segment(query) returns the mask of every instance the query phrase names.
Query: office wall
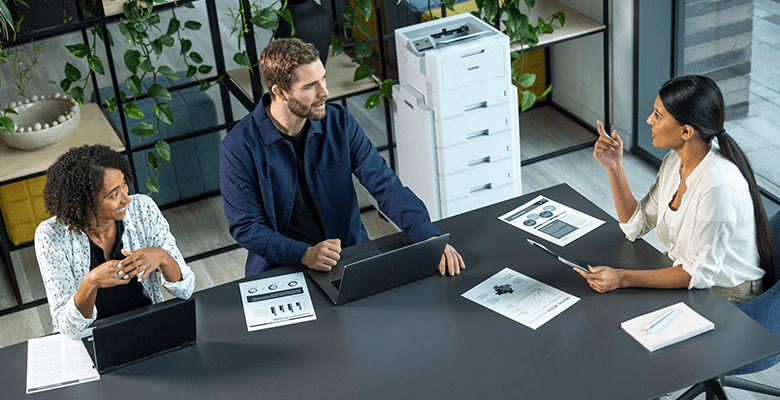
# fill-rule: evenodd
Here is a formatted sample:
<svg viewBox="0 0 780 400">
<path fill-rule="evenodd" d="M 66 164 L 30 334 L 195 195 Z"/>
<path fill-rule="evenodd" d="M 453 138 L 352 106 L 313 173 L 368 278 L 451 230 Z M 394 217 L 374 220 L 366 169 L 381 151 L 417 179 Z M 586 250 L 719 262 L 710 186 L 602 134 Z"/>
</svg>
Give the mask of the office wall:
<svg viewBox="0 0 780 400">
<path fill-rule="evenodd" d="M 603 65 L 603 36 L 598 34 L 557 45 L 551 48 L 551 65 L 554 101 L 585 121 L 595 126 L 595 120 L 604 118 L 604 108 L 603 91 L 604 84 Z M 631 139 L 633 128 L 633 29 L 634 11 L 633 2 L 609 0 L 610 14 L 609 31 L 610 39 L 610 93 L 612 127 L 622 136 L 627 150 L 632 147 Z M 596 20 L 603 21 L 603 3 L 599 0 L 558 0 L 562 3 Z"/>
</svg>

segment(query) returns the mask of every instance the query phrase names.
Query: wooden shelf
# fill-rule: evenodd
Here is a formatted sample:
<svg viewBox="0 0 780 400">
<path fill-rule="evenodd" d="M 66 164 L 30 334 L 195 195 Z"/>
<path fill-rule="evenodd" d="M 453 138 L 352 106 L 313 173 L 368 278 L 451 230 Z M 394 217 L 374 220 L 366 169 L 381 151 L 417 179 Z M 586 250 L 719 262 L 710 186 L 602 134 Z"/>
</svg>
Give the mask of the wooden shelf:
<svg viewBox="0 0 780 400">
<path fill-rule="evenodd" d="M 342 53 L 337 56 L 328 58 L 326 68 L 326 82 L 329 93 L 329 100 L 337 100 L 361 93 L 379 89 L 371 79 L 366 79 L 356 82 L 353 81 L 354 73 L 358 66 L 346 53 Z M 228 76 L 239 86 L 248 97 L 254 101 L 252 93 L 250 77 L 250 71 L 245 68 L 240 68 L 227 71 Z"/>
<path fill-rule="evenodd" d="M 539 42 L 536 47 L 523 49 L 528 50 L 549 46 L 561 42 L 594 33 L 606 30 L 606 25 L 556 1 L 552 0 L 546 0 L 542 1 L 537 1 L 528 18 L 535 24 L 539 17 L 541 17 L 546 20 L 549 16 L 558 11 L 562 11 L 565 15 L 565 26 L 562 28 L 557 20 L 553 23 L 554 33 L 550 34 L 543 34 L 539 35 Z M 520 51 L 520 44 L 515 44 L 510 47 L 511 52 Z M 502 30 L 505 29 L 502 22 Z"/>
<path fill-rule="evenodd" d="M 127 0 L 102 0 L 105 14 L 107 16 L 111 16 L 123 13 L 123 5 L 129 1 Z M 166 4 L 168 1 L 166 0 Z"/>
<path fill-rule="evenodd" d="M 72 147 L 97 144 L 104 144 L 117 151 L 124 151 L 125 147 L 97 103 L 90 103 L 80 107 L 80 120 L 76 131 L 68 138 L 57 144 L 37 150 L 27 151 L 10 148 L 0 141 L 0 160 L 4 160 L 0 166 L 0 182 L 5 182 L 10 180 L 37 174 L 46 171 L 54 161 Z"/>
</svg>

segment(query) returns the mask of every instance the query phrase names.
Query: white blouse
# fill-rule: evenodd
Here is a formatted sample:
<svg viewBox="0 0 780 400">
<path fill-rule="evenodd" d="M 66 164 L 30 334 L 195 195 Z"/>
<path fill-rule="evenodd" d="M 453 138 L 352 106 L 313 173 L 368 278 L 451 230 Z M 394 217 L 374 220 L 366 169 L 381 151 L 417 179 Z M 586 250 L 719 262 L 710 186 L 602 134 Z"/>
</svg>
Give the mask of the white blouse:
<svg viewBox="0 0 780 400">
<path fill-rule="evenodd" d="M 98 310 L 94 305 L 91 318 L 84 318 L 74 303 L 74 296 L 81 282 L 90 269 L 90 248 L 88 236 L 81 230 L 68 231 L 67 227 L 58 221 L 55 216 L 39 224 L 35 233 L 35 245 L 36 255 L 46 291 L 53 322 L 54 332 L 60 332 L 71 338 L 75 338 L 96 319 Z M 185 299 L 190 297 L 194 289 L 195 277 L 190 268 L 186 265 L 171 233 L 167 222 L 152 199 L 144 194 L 131 195 L 132 200 L 127 206 L 127 212 L 123 220 L 124 230 L 122 237 L 123 248 L 132 251 L 147 247 L 159 247 L 167 251 L 178 263 L 181 271 L 182 279 L 178 282 L 166 282 L 158 269 L 154 271 L 142 281 L 143 293 L 155 303 L 163 301 L 161 286 L 166 288 L 174 296 Z"/>
<path fill-rule="evenodd" d="M 668 255 L 675 265 L 680 265 L 691 277 L 689 288 L 734 287 L 746 281 L 760 279 L 764 273 L 759 264 L 753 208 L 747 182 L 733 163 L 721 155 L 714 142 L 709 152 L 686 180 L 687 190 L 683 197 L 678 211 L 666 218 L 670 210 L 668 205 L 680 185 L 680 157 L 673 151 L 669 151 L 663 161 L 655 182 L 645 197 L 639 202 L 636 210 L 627 223 L 619 225 L 629 240 L 635 240 L 655 228 L 659 239 L 668 249 Z"/>
</svg>

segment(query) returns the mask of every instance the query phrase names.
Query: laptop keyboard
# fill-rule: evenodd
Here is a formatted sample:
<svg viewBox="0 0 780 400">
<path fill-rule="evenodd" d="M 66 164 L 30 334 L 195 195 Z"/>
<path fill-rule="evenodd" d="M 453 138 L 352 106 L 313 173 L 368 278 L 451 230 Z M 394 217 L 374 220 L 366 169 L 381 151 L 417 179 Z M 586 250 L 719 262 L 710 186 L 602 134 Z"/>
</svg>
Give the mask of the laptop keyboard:
<svg viewBox="0 0 780 400">
<path fill-rule="evenodd" d="M 339 279 L 335 279 L 331 281 L 330 281 L 336 289 L 336 290 L 340 290 L 340 286 L 342 279 L 343 278 L 337 278 Z"/>
</svg>

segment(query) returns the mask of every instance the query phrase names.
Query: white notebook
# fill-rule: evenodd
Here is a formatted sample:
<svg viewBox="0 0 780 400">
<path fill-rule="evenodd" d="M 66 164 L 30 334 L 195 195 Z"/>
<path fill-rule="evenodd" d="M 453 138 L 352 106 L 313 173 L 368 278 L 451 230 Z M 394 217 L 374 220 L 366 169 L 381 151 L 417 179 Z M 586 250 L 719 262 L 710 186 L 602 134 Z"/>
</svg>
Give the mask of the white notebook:
<svg viewBox="0 0 780 400">
<path fill-rule="evenodd" d="M 697 313 L 684 303 L 682 302 L 633 318 L 622 323 L 621 327 L 651 352 L 679 342 L 714 329 L 714 324 Z M 664 328 L 657 332 L 653 333 L 648 333 L 644 328 L 673 308 L 678 310 L 677 314 Z"/>
</svg>

